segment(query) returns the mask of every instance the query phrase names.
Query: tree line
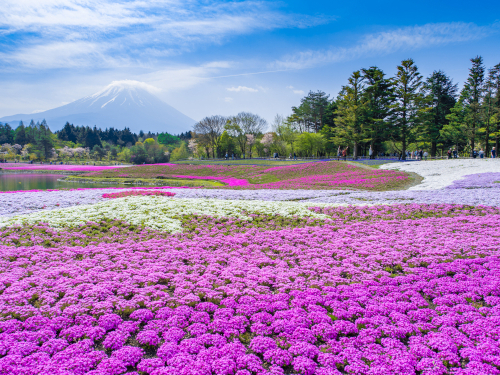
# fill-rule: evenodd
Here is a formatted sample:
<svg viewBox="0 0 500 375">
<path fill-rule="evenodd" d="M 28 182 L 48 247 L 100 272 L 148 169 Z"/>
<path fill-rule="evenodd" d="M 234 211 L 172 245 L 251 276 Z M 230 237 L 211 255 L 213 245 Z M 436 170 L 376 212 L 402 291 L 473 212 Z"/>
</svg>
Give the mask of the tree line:
<svg viewBox="0 0 500 375">
<path fill-rule="evenodd" d="M 191 132 L 187 131 L 178 135 L 172 135 L 168 133 L 145 133 L 141 131 L 137 134 L 132 132 L 126 127 L 122 130 L 111 128 L 103 130 L 97 127 L 77 126 L 68 123 L 60 130 L 53 133 L 45 120 L 36 123 L 32 120 L 26 127 L 22 121 L 14 130 L 9 124 L 0 124 L 0 140 L 2 160 L 35 161 L 72 161 L 76 162 L 89 161 L 125 162 L 138 164 L 167 162 L 172 158 L 179 157 L 179 151 L 183 143 L 191 138 Z"/>
<path fill-rule="evenodd" d="M 384 152 L 400 154 L 404 160 L 408 149 L 427 149 L 433 157 L 452 147 L 470 155 L 477 147 L 484 148 L 487 155 L 493 146 L 498 150 L 500 134 L 500 63 L 487 70 L 484 65 L 482 56 L 472 57 L 468 77 L 460 93 L 458 86 L 444 71 L 436 70 L 427 78 L 423 77 L 413 59 L 403 60 L 397 67 L 395 76 L 389 77 L 379 68 L 375 66 L 354 71 L 336 97 L 332 98 L 322 91 L 309 92 L 286 118 L 276 115 L 270 132 L 264 133 L 265 121 L 256 115 L 244 113 L 229 117 L 217 116 L 207 117 L 193 127 L 193 136 L 197 144 L 191 147 L 198 155 L 202 154 L 206 157 L 219 157 L 234 150 L 242 155 L 248 155 L 253 151 L 262 156 L 274 151 L 281 154 L 298 153 L 307 156 L 335 155 L 339 149 L 349 147 L 354 157 L 367 154 L 370 148 L 376 153 Z M 249 129 L 248 124 L 261 124 Z"/>
</svg>

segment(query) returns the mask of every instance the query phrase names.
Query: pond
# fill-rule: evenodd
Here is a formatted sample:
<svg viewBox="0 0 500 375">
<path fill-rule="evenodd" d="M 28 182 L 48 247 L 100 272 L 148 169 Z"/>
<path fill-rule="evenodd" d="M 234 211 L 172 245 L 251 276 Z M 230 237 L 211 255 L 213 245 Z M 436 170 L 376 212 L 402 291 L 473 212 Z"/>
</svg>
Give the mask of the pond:
<svg viewBox="0 0 500 375">
<path fill-rule="evenodd" d="M 57 181 L 61 178 L 66 176 L 65 175 L 53 174 L 46 174 L 42 173 L 38 174 L 33 174 L 29 173 L 23 174 L 10 174 L 6 173 L 4 174 L 0 173 L 0 191 L 36 190 L 59 189 L 64 188 L 71 189 L 80 188 L 117 187 L 115 186 L 125 187 L 124 185 L 114 184 L 104 184 L 94 183 L 90 184 L 86 183 Z"/>
</svg>

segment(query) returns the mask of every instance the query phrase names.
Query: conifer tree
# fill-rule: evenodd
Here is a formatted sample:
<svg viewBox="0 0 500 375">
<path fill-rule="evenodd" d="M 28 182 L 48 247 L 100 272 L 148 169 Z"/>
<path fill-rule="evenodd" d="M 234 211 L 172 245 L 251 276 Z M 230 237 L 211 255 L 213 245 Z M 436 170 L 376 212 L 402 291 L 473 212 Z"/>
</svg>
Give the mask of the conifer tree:
<svg viewBox="0 0 500 375">
<path fill-rule="evenodd" d="M 363 79 L 367 86 L 366 87 L 363 95 L 366 101 L 365 131 L 373 151 L 377 152 L 379 146 L 387 137 L 387 131 L 388 125 L 387 120 L 390 114 L 390 106 L 394 100 L 393 87 L 390 79 L 386 79 L 382 70 L 375 66 L 366 69 L 362 69 Z"/>
<path fill-rule="evenodd" d="M 440 132 L 449 120 L 445 117 L 449 115 L 456 102 L 457 84 L 453 84 L 453 81 L 443 71 L 434 71 L 430 77 L 428 77 L 424 85 L 424 89 L 427 95 L 428 100 L 427 102 L 430 107 L 429 116 L 422 129 L 422 133 L 423 139 L 428 140 L 431 145 L 431 156 L 435 158 L 437 149 L 437 143 L 440 137 Z"/>
<path fill-rule="evenodd" d="M 402 61 L 398 67 L 396 77 L 393 78 L 395 103 L 390 106 L 392 111 L 390 118 L 390 135 L 393 140 L 401 143 L 401 147 L 402 159 L 406 158 L 407 145 L 415 138 L 415 131 L 423 121 L 423 116 L 425 113 L 425 97 L 422 91 L 422 77 L 412 58 Z"/>
<path fill-rule="evenodd" d="M 337 116 L 335 120 L 336 127 L 333 130 L 335 135 L 333 139 L 336 144 L 349 143 L 353 145 L 353 155 L 354 159 L 358 159 L 358 146 L 365 138 L 363 123 L 366 112 L 366 101 L 363 95 L 364 91 L 364 86 L 362 82 L 362 77 L 360 71 L 354 71 L 348 80 L 348 85 L 343 87 L 336 101 L 338 108 L 336 112 Z"/>
<path fill-rule="evenodd" d="M 477 56 L 471 59 L 472 66 L 469 70 L 469 75 L 462 93 L 467 95 L 463 97 L 463 102 L 469 107 L 470 117 L 470 121 L 467 122 L 468 126 L 469 127 L 465 128 L 469 141 L 471 152 L 473 151 L 475 147 L 476 135 L 477 129 L 481 127 L 482 114 L 481 108 L 484 85 L 484 77 L 485 69 L 483 64 L 483 60 L 481 56 Z"/>
</svg>

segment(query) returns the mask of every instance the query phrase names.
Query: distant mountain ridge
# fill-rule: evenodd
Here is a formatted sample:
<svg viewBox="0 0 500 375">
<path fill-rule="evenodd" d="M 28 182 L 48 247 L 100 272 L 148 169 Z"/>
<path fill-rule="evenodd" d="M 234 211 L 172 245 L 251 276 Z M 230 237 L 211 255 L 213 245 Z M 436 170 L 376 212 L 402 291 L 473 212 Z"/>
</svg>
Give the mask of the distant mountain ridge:
<svg viewBox="0 0 500 375">
<path fill-rule="evenodd" d="M 46 111 L 30 114 L 20 114 L 0 118 L 0 122 L 9 123 L 14 129 L 22 119 L 26 126 L 32 119 L 36 122 L 45 119 L 53 132 L 62 129 L 66 122 L 76 125 L 93 126 L 103 129 L 113 127 L 117 129 L 129 128 L 133 132 L 138 133 L 141 129 L 145 132 L 167 132 L 171 134 L 178 134 L 190 130 L 196 121 L 185 115 L 161 100 L 150 92 L 155 89 L 143 82 L 133 81 L 114 81 L 102 90 L 94 94 L 65 105 Z"/>
</svg>

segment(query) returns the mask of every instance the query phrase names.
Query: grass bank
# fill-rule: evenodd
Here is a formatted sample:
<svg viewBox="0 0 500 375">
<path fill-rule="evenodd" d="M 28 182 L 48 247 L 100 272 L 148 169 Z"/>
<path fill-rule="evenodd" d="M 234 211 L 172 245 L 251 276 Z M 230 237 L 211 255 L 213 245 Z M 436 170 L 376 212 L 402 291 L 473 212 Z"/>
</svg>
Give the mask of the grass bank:
<svg viewBox="0 0 500 375">
<path fill-rule="evenodd" d="M 201 187 L 222 187 L 226 185 L 219 182 L 207 180 L 179 179 L 171 178 L 173 179 L 159 178 L 134 178 L 96 177 L 68 176 L 59 180 L 66 182 L 73 182 L 93 184 L 93 183 L 106 184 L 140 185 L 165 186 L 178 186 Z"/>
</svg>

